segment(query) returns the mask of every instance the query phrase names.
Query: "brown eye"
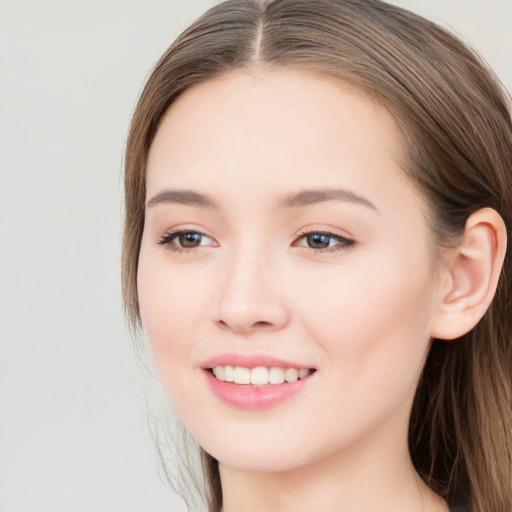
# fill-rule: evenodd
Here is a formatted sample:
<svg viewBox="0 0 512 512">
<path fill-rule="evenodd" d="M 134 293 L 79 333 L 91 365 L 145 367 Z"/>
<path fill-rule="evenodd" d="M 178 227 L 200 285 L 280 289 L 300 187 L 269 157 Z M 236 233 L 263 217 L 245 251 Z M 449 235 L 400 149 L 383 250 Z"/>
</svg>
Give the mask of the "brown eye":
<svg viewBox="0 0 512 512">
<path fill-rule="evenodd" d="M 179 233 L 176 239 L 181 247 L 186 248 L 198 247 L 201 243 L 203 235 L 199 233 L 195 232 L 185 232 L 183 233 Z"/>
<path fill-rule="evenodd" d="M 219 245 L 210 237 L 200 232 L 182 230 L 184 231 L 176 231 L 167 233 L 158 241 L 158 245 L 165 245 L 168 249 L 177 251 L 182 250 L 192 250 L 200 246 L 215 246 Z"/>
</svg>

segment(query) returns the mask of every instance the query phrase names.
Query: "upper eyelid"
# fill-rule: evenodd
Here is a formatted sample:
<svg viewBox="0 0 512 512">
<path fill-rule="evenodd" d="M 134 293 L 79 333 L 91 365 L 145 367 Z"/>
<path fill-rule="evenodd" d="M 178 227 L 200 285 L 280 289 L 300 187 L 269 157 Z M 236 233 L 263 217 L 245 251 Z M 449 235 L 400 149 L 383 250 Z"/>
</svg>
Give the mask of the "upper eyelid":
<svg viewBox="0 0 512 512">
<path fill-rule="evenodd" d="M 314 228 L 313 229 L 309 228 L 305 228 L 305 229 L 299 231 L 298 236 L 301 236 L 309 234 L 314 234 L 318 233 L 322 234 L 335 236 L 339 236 L 343 237 L 344 235 L 340 234 L 328 229 Z"/>
<path fill-rule="evenodd" d="M 315 253 L 328 253 L 337 252 L 343 250 L 347 250 L 354 247 L 357 243 L 353 237 L 349 237 L 329 231 L 316 229 L 318 230 L 309 230 L 303 231 L 297 235 L 292 244 L 292 246 L 301 247 L 305 247 L 297 244 L 297 242 L 304 240 L 308 235 L 321 234 L 338 241 L 338 245 L 322 248 L 313 248 L 309 247 L 309 249 Z"/>
<path fill-rule="evenodd" d="M 174 227 L 164 231 L 162 237 L 179 234 L 186 233 L 196 233 L 209 238 L 216 239 L 212 235 L 208 234 L 205 230 L 200 228 L 186 227 Z"/>
<path fill-rule="evenodd" d="M 187 233 L 196 233 L 213 241 L 218 246 L 221 244 L 212 236 L 199 229 L 175 227 L 168 230 L 156 241 L 161 245 L 169 244 L 177 238 L 180 234 Z M 309 235 L 321 234 L 331 238 L 339 240 L 341 242 L 349 242 L 354 245 L 355 241 L 351 236 L 347 236 L 342 234 L 327 230 L 319 229 L 304 229 L 299 232 L 292 241 L 291 245 L 295 245 L 299 240 L 303 239 Z M 186 249 L 194 249 L 192 248 L 183 248 Z"/>
<path fill-rule="evenodd" d="M 180 234 L 189 233 L 196 233 L 211 240 L 218 245 L 218 243 L 214 237 L 203 232 L 198 229 L 188 228 L 172 228 L 165 231 L 164 234 L 157 239 L 157 244 L 162 245 L 170 245 L 178 238 Z M 191 248 L 176 246 L 179 248 L 185 250 L 192 250 L 196 247 L 189 247 Z"/>
<path fill-rule="evenodd" d="M 351 239 L 351 236 L 344 235 L 342 234 L 327 230 L 319 229 L 305 229 L 300 231 L 296 236 L 296 238 L 302 237 L 307 235 L 316 234 L 322 234 L 327 236 L 336 237 L 347 239 Z M 165 231 L 163 235 L 164 236 L 186 233 L 196 233 L 209 238 L 215 239 L 213 236 L 199 229 L 189 228 L 172 228 Z"/>
<path fill-rule="evenodd" d="M 300 231 L 297 235 L 296 239 L 309 235 L 316 234 L 320 234 L 332 237 L 333 238 L 341 238 L 345 240 L 355 242 L 355 240 L 353 236 L 347 234 L 343 234 L 328 230 L 320 229 L 306 229 Z"/>
</svg>

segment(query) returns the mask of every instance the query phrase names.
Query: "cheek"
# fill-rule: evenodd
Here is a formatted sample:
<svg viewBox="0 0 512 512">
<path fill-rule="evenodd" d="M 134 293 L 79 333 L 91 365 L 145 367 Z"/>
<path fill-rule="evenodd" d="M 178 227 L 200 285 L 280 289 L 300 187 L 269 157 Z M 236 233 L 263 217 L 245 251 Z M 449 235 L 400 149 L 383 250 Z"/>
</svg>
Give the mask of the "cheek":
<svg viewBox="0 0 512 512">
<path fill-rule="evenodd" d="M 191 345 L 190 334 L 204 316 L 205 293 L 204 282 L 194 277 L 183 268 L 170 265 L 163 251 L 156 252 L 143 247 L 139 258 L 138 277 L 138 294 L 142 324 L 145 332 L 157 371 L 162 378 L 164 369 L 170 365 L 179 371 L 180 363 Z"/>
<path fill-rule="evenodd" d="M 197 382 L 192 376 L 199 370 L 194 365 L 194 350 L 200 337 L 199 327 L 206 314 L 205 308 L 207 292 L 205 282 L 192 275 L 182 267 L 174 268 L 159 254 L 146 254 L 143 248 L 140 256 L 138 272 L 138 289 L 140 309 L 142 323 L 155 369 L 165 394 L 179 416 L 189 424 L 200 422 L 198 415 L 201 409 L 193 406 L 197 395 Z"/>
<path fill-rule="evenodd" d="M 400 394 L 414 382 L 422 366 L 429 342 L 432 284 L 432 277 L 426 269 L 428 265 L 418 272 L 416 265 L 402 265 L 396 262 L 390 266 L 383 264 L 378 268 L 368 265 L 358 271 L 351 267 L 351 271 L 346 273 L 337 272 L 329 279 L 309 284 L 309 295 L 303 298 L 301 309 L 303 324 L 311 336 L 322 348 L 328 362 L 338 377 L 337 385 L 344 387 L 357 385 L 359 389 L 376 392 L 390 393 L 394 387 Z"/>
</svg>

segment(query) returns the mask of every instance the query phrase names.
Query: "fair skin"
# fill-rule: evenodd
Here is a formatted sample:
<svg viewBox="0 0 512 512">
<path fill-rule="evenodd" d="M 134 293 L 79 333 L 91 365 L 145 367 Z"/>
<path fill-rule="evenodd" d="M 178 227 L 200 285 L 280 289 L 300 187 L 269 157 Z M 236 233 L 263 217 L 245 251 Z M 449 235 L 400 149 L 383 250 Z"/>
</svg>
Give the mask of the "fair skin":
<svg viewBox="0 0 512 512">
<path fill-rule="evenodd" d="M 425 218 L 426 204 L 399 166 L 403 150 L 397 128 L 389 113 L 359 93 L 335 81 L 307 73 L 254 68 L 230 73 L 186 91 L 166 113 L 152 144 L 147 169 L 147 209 L 138 270 L 138 287 L 142 321 L 161 383 L 180 418 L 199 444 L 219 461 L 225 512 L 244 512 L 313 510 L 355 512 L 447 512 L 447 504 L 424 485 L 412 467 L 407 445 L 407 426 L 414 393 L 433 336 L 443 337 L 443 315 L 453 315 L 462 298 L 455 288 L 459 280 L 467 289 L 469 280 L 450 270 L 462 257 L 457 253 L 440 262 L 433 254 L 431 233 Z M 312 370 L 300 391 L 268 406 L 254 408 L 226 402 L 214 393 L 206 380 L 213 378 L 204 362 L 226 354 L 267 356 L 282 359 Z M 492 221 L 475 219 L 484 246 Z M 461 334 L 448 321 L 452 338 Z M 482 287 L 492 294 L 493 282 Z"/>
</svg>

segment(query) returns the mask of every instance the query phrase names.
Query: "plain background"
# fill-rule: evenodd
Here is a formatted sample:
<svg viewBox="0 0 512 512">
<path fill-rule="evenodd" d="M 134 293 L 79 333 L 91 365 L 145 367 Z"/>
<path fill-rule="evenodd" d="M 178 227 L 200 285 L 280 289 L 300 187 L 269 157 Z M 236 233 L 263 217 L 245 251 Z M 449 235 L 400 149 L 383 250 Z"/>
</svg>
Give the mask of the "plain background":
<svg viewBox="0 0 512 512">
<path fill-rule="evenodd" d="M 146 400 L 159 395 L 158 383 L 137 362 L 122 316 L 119 273 L 120 237 L 122 214 L 122 156 L 129 120 L 144 81 L 154 62 L 181 30 L 215 2 L 211 0 L 0 0 L 0 422 L 0 512 L 151 512 L 183 510 L 179 498 L 160 481 L 155 451 L 146 420 Z M 396 2 L 451 28 L 478 49 L 512 91 L 512 0 L 404 0 Z"/>
</svg>

